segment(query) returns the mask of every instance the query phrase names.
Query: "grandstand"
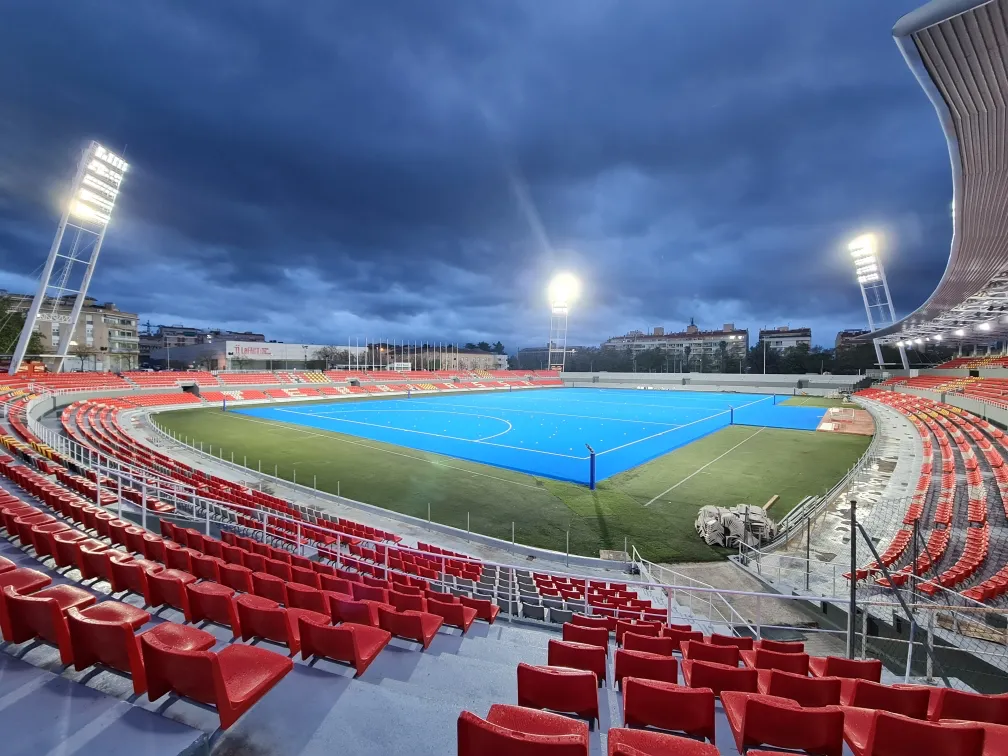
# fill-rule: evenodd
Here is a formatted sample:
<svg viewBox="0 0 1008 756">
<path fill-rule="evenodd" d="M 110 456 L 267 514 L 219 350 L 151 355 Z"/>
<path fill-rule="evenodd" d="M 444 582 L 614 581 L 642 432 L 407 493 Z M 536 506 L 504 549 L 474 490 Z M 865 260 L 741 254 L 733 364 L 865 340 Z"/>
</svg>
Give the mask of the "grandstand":
<svg viewBox="0 0 1008 756">
<path fill-rule="evenodd" d="M 551 371 L 293 371 L 34 374 L 0 381 L 0 627 L 0 725 L 8 753 L 282 754 L 580 754 L 702 756 L 769 753 L 991 756 L 1008 750 L 1008 358 L 975 353 L 922 373 L 903 371 L 869 386 L 861 377 L 564 375 Z M 935 0 L 896 24 L 897 41 L 942 116 L 954 160 L 956 231 L 949 267 L 934 295 L 911 317 L 870 336 L 896 342 L 956 333 L 976 351 L 1005 336 L 990 310 L 1001 293 L 1008 259 L 990 240 L 991 203 L 1002 188 L 1002 139 L 977 138 L 981 122 L 1003 136 L 1004 118 L 982 119 L 966 103 L 1006 103 L 1003 37 L 1008 3 Z M 778 525 L 776 542 L 765 548 L 743 534 L 733 563 L 704 565 L 700 573 L 642 557 L 653 541 L 570 549 L 572 529 L 587 522 L 608 534 L 621 512 L 634 511 L 644 532 L 668 541 L 667 523 L 688 529 L 693 515 L 675 496 L 695 498 L 703 475 L 720 496 L 759 496 Z M 306 482 L 308 456 L 323 432 L 356 449 L 357 458 L 316 451 L 326 464 L 355 458 L 372 491 L 392 482 L 435 501 L 444 480 L 416 476 L 417 465 L 462 471 L 457 496 L 509 486 L 536 514 L 508 532 L 478 533 L 468 519 L 439 524 L 427 513 L 379 507 Z M 605 437 L 576 458 L 591 463 L 590 487 L 539 469 L 535 478 L 501 467 L 472 467 L 451 450 L 431 460 L 423 444 L 377 437 L 395 431 L 440 439 L 453 422 L 478 431 L 464 441 L 489 448 L 499 421 L 513 431 L 522 412 L 540 427 L 515 441 L 560 457 L 564 421 Z M 672 481 L 640 461 L 666 447 L 597 471 L 595 457 L 685 429 L 694 472 Z M 208 425 L 251 439 L 250 422 L 264 425 L 275 457 L 289 464 L 289 479 L 226 455 Z M 818 429 L 842 390 L 874 418 L 872 441 Z M 279 412 L 368 425 L 370 437 L 274 421 Z M 539 498 L 564 486 L 578 493 L 562 502 L 567 530 L 547 518 Z M 572 406 L 595 401 L 620 407 L 605 417 Z M 544 531 L 567 549 L 538 546 L 527 536 Z M 198 440 L 165 425 L 200 421 Z M 511 415 L 488 418 L 490 403 L 507 399 Z M 424 411 L 465 418 L 422 424 Z M 829 485 L 799 497 L 816 475 Z M 623 422 L 626 442 L 604 435 Z M 637 488 L 614 484 L 624 473 Z"/>
</svg>

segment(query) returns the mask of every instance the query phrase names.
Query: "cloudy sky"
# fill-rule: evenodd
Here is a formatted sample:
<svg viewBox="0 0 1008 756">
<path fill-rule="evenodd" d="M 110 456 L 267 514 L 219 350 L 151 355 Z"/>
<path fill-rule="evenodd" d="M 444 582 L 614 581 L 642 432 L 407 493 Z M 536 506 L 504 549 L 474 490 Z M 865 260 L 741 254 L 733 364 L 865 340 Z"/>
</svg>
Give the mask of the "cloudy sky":
<svg viewBox="0 0 1008 756">
<path fill-rule="evenodd" d="M 951 183 L 947 152 L 936 116 L 891 39 L 892 24 L 921 0 L 773 0 L 378 0 L 216 0 L 212 3 L 6 0 L 0 25 L 0 289 L 33 290 L 80 150 L 92 138 L 124 152 L 131 165 L 90 291 L 152 321 L 253 329 L 280 340 L 345 343 L 348 337 L 503 341 L 511 349 L 547 340 L 546 281 L 555 270 L 573 270 L 585 288 L 571 319 L 570 342 L 591 344 L 634 328 L 700 326 L 812 325 L 816 342 L 831 344 L 838 328 L 863 326 L 865 317 L 844 245 L 851 236 L 870 229 L 882 234 L 891 289 L 899 312 L 911 311 L 931 292 L 949 255 Z"/>
</svg>

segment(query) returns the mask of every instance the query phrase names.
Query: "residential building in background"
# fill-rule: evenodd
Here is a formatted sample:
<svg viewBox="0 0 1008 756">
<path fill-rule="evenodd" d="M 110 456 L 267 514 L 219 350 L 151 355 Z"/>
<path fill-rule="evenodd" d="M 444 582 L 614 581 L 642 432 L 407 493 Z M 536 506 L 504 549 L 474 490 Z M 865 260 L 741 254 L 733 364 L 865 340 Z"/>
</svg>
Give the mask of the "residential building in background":
<svg viewBox="0 0 1008 756">
<path fill-rule="evenodd" d="M 124 371 L 137 369 L 139 365 L 138 314 L 120 311 L 114 303 L 99 303 L 89 295 L 85 299 L 75 330 L 70 334 L 68 324 L 38 319 L 32 328 L 41 338 L 44 353 L 55 353 L 66 338 L 71 341 L 64 365 L 64 370 Z M 75 296 L 64 296 L 55 301 L 48 298 L 44 301 L 40 311 L 68 316 L 72 313 Z M 12 310 L 27 313 L 33 296 L 25 294 L 4 294 L 10 298 Z"/>
<path fill-rule="evenodd" d="M 747 329 L 739 329 L 732 323 L 725 323 L 720 330 L 701 330 L 692 320 L 684 331 L 668 332 L 662 327 L 656 327 L 649 333 L 633 331 L 625 335 L 611 338 L 602 344 L 602 349 L 625 350 L 635 353 L 656 349 L 665 352 L 674 357 L 684 357 L 689 356 L 690 360 L 708 358 L 719 359 L 722 355 L 736 359 L 744 358 L 748 350 L 749 333 Z"/>
<path fill-rule="evenodd" d="M 767 349 L 781 352 L 787 349 L 802 346 L 811 347 L 812 339 L 811 328 L 792 328 L 788 326 L 783 326 L 772 329 L 762 329 L 759 333 L 759 338 L 762 343 L 765 339 Z"/>
<path fill-rule="evenodd" d="M 869 333 L 869 329 L 849 329 L 838 332 L 835 341 L 835 350 L 841 350 L 857 346 L 853 340 L 858 337 Z"/>
</svg>

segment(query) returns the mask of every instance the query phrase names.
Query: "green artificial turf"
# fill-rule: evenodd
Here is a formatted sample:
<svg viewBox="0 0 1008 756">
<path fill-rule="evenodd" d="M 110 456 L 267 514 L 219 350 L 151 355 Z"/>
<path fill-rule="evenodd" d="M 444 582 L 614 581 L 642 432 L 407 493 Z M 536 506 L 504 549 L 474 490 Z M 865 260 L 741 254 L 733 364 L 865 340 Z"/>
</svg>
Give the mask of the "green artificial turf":
<svg viewBox="0 0 1008 756">
<path fill-rule="evenodd" d="M 569 530 L 571 553 L 597 556 L 601 549 L 623 549 L 625 541 L 654 562 L 697 561 L 722 559 L 726 552 L 706 546 L 693 529 L 696 513 L 702 505 L 764 504 L 776 493 L 780 498 L 769 512 L 777 520 L 806 496 L 826 492 L 866 450 L 870 437 L 821 432 L 766 429 L 744 426 L 727 427 L 652 461 L 601 482 L 594 492 L 581 486 L 346 435 L 210 409 L 188 409 L 157 414 L 158 424 L 207 448 L 213 444 L 213 454 L 272 474 L 275 466 L 281 478 L 310 486 L 418 517 L 432 520 L 465 529 L 468 521 L 472 531 L 510 540 L 514 523 L 516 541 L 563 552 Z"/>
</svg>

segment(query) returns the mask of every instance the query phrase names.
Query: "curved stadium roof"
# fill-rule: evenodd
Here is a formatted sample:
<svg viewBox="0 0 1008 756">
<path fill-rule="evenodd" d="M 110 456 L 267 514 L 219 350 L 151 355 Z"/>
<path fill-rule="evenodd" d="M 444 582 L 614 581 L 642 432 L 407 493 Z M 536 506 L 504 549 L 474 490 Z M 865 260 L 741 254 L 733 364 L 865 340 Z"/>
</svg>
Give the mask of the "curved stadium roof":
<svg viewBox="0 0 1008 756">
<path fill-rule="evenodd" d="M 936 109 L 948 143 L 953 179 L 953 234 L 949 261 L 939 284 L 927 301 L 911 314 L 889 326 L 872 332 L 869 337 L 887 342 L 939 335 L 955 341 L 988 342 L 1008 336 L 1008 0 L 934 0 L 898 20 L 892 33 L 906 61 Z"/>
</svg>

